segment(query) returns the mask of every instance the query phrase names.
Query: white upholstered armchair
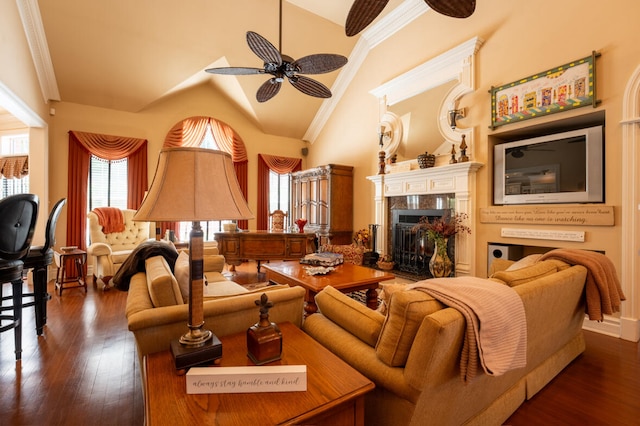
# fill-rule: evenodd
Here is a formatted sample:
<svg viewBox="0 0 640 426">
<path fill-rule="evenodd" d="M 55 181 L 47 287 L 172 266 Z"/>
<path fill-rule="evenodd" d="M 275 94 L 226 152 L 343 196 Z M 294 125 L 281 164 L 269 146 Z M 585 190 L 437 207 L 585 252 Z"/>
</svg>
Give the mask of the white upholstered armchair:
<svg viewBox="0 0 640 426">
<path fill-rule="evenodd" d="M 134 222 L 133 217 L 136 211 L 126 209 L 121 210 L 124 221 L 124 230 L 120 232 L 103 233 L 103 228 L 95 211 L 88 212 L 89 224 L 90 245 L 87 250 L 88 255 L 91 256 L 93 264 L 93 277 L 95 285 L 105 286 L 109 285 L 109 282 L 122 263 L 126 260 L 130 253 L 135 248 L 141 243 L 149 239 L 149 222 Z"/>
</svg>

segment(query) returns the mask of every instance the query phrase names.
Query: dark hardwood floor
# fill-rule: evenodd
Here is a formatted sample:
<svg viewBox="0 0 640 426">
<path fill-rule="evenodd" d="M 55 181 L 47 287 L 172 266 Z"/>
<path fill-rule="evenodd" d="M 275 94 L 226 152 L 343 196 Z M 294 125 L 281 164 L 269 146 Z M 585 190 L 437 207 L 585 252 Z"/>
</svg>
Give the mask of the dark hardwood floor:
<svg viewBox="0 0 640 426">
<path fill-rule="evenodd" d="M 48 305 L 48 322 L 43 336 L 36 337 L 32 307 L 24 310 L 23 355 L 21 362 L 15 362 L 13 350 L 13 331 L 0 334 L 0 425 L 143 425 L 144 412 L 139 369 L 132 333 L 128 332 L 124 310 L 127 293 L 114 290 L 102 293 L 90 285 L 87 294 L 77 289 L 65 291 L 62 296 L 54 295 Z M 524 404 L 506 421 L 507 425 L 640 425 L 640 344 L 585 331 L 587 350 L 534 398 Z M 256 274 L 255 264 L 243 264 L 233 279 L 242 284 L 264 281 L 264 274 Z M 3 293 L 7 295 L 11 288 L 6 285 Z M 53 295 L 53 282 L 48 289 Z"/>
</svg>

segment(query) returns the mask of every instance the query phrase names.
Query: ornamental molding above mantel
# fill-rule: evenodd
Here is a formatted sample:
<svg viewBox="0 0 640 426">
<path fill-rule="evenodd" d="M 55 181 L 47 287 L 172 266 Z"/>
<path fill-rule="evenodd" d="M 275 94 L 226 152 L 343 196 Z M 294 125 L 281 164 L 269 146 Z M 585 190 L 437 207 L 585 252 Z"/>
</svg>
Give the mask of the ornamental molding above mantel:
<svg viewBox="0 0 640 426">
<path fill-rule="evenodd" d="M 471 177 L 485 164 L 478 162 L 464 162 L 421 169 L 417 169 L 380 175 L 366 177 L 376 185 L 376 197 L 388 197 L 402 195 L 412 195 L 435 194 L 469 192 L 473 183 Z"/>
</svg>

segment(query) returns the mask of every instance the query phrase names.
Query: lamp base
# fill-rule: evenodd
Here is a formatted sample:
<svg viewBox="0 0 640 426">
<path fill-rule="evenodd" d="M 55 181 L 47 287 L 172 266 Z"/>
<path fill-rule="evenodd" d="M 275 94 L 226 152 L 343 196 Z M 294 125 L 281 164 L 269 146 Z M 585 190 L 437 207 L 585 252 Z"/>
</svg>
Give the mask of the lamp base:
<svg viewBox="0 0 640 426">
<path fill-rule="evenodd" d="M 176 370 L 181 370 L 211 362 L 216 360 L 222 357 L 222 342 L 213 334 L 211 338 L 206 341 L 203 346 L 194 347 L 186 346 L 180 343 L 179 340 L 171 340 L 171 353 L 175 364 Z"/>
</svg>

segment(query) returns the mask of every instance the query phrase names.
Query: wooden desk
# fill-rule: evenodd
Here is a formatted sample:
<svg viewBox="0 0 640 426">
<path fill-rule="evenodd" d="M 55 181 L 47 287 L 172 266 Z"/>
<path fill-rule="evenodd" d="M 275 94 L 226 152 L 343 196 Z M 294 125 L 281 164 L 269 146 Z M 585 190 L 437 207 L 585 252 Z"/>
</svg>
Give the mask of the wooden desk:
<svg viewBox="0 0 640 426">
<path fill-rule="evenodd" d="M 299 285 L 307 290 L 306 297 L 305 312 L 307 316 L 317 312 L 317 307 L 315 303 L 315 295 L 327 286 L 331 286 L 344 293 L 348 293 L 360 290 L 366 290 L 367 306 L 372 309 L 377 309 L 378 299 L 377 289 L 381 281 L 389 280 L 396 277 L 392 274 L 353 264 L 344 263 L 326 275 L 308 275 L 304 268 L 308 266 L 295 262 L 277 262 L 264 266 L 267 280 L 274 283 L 285 284 L 292 286 Z"/>
<path fill-rule="evenodd" d="M 291 323 L 278 324 L 283 334 L 283 346 L 282 359 L 267 365 L 307 365 L 307 392 L 250 393 L 242 394 L 186 394 L 186 377 L 177 375 L 169 350 L 145 356 L 143 363 L 147 380 L 145 386 L 145 405 L 146 425 L 231 425 L 248 426 L 309 424 L 318 425 L 364 425 L 364 395 L 374 389 L 374 384 Z M 220 338 L 223 348 L 222 366 L 240 366 L 253 365 L 247 356 L 246 337 L 245 332 Z"/>
<path fill-rule="evenodd" d="M 259 273 L 261 267 L 260 262 L 267 260 L 297 260 L 314 251 L 315 233 L 298 233 L 263 231 L 247 231 L 245 232 L 229 232 L 215 233 L 215 238 L 218 243 L 218 250 L 229 265 L 236 266 L 247 260 L 256 260 Z"/>
</svg>

